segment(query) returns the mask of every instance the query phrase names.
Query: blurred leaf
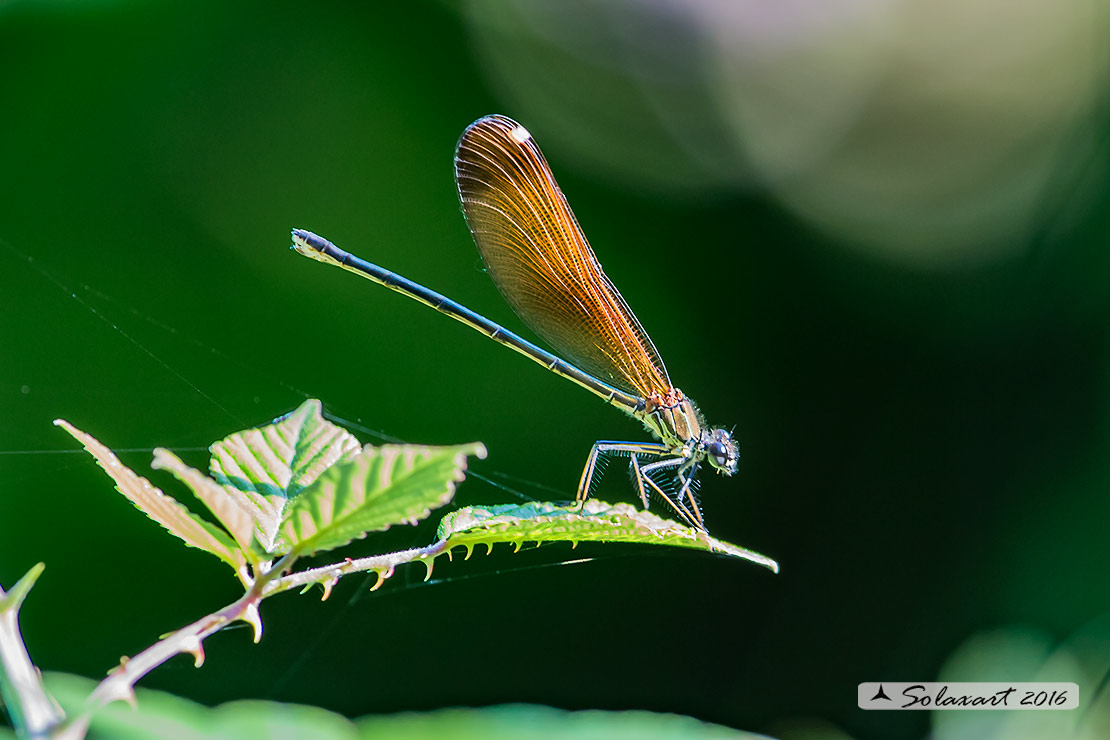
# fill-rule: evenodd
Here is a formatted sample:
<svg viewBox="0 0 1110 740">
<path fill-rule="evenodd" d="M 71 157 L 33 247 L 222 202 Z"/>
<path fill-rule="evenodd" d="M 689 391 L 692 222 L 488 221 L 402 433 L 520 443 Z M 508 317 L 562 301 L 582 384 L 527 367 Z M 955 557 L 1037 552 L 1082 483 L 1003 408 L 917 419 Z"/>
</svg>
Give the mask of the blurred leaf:
<svg viewBox="0 0 1110 740">
<path fill-rule="evenodd" d="M 312 740 L 354 740 L 359 736 L 353 723 L 343 716 L 321 708 L 311 706 L 254 700 L 230 702 L 213 709 L 215 726 L 220 732 L 220 736 L 242 740 L 300 740 L 308 738 Z"/>
<path fill-rule="evenodd" d="M 828 721 L 816 718 L 794 718 L 772 722 L 769 729 L 778 740 L 853 740 L 852 737 Z"/>
<path fill-rule="evenodd" d="M 290 505 L 281 524 L 281 539 L 277 546 L 282 552 L 292 549 L 302 553 L 336 548 L 370 532 L 384 530 L 395 524 L 408 523 L 413 524 L 450 500 L 458 483 L 464 479 L 469 454 L 484 458 L 486 450 L 479 442 L 465 445 L 438 447 L 407 445 L 368 446 L 356 457 L 338 463 L 329 468 Z"/>
<path fill-rule="evenodd" d="M 778 572 L 778 563 L 756 552 L 716 539 L 704 532 L 635 508 L 628 504 L 611 504 L 591 498 L 580 507 L 576 504 L 562 506 L 543 502 L 485 507 L 467 507 L 448 514 L 441 520 L 438 532 L 439 539 L 447 539 L 449 547 L 464 546 L 470 551 L 476 544 L 491 545 L 502 543 L 569 541 L 627 542 L 693 548 L 746 559 Z"/>
<path fill-rule="evenodd" d="M 770 740 L 765 736 L 744 732 L 680 715 L 637 711 L 610 712 L 597 710 L 569 711 L 542 706 L 518 704 L 488 707 L 481 709 L 448 709 L 425 713 L 408 713 L 392 716 L 366 717 L 357 721 L 361 737 L 366 739 L 387 738 L 391 740 Z"/>
<path fill-rule="evenodd" d="M 932 711 L 932 737 L 936 740 L 1039 740 L 1046 738 L 1065 740 L 1103 740 L 1110 725 L 1110 704 L 1096 692 L 1110 669 L 1110 626 L 1104 621 L 1093 629 L 1085 629 L 1086 644 L 1082 653 L 1075 650 L 1078 645 L 1074 637 L 1062 645 L 1048 634 L 1030 628 L 1013 626 L 984 631 L 972 635 L 953 651 L 939 671 L 938 680 L 946 682 L 969 681 L 1004 681 L 1073 682 L 1079 685 L 1079 709 L 1070 711 Z"/>
<path fill-rule="evenodd" d="M 262 701 L 238 701 L 211 708 L 163 692 L 137 689 L 137 711 L 119 703 L 106 706 L 95 714 L 90 729 L 89 740 L 284 740 L 353 740 L 357 738 L 401 740 L 662 740 L 766 740 L 766 736 L 747 733 L 674 714 L 659 714 L 643 711 L 609 712 L 592 710 L 572 712 L 535 705 L 509 705 L 475 709 L 452 709 L 421 713 L 366 717 L 353 722 L 335 713 L 315 707 Z M 67 674 L 49 673 L 44 676 L 47 685 L 65 710 L 75 714 L 96 684 L 91 680 Z"/>
<path fill-rule="evenodd" d="M 212 708 L 160 691 L 137 689 L 137 711 L 122 703 L 113 703 L 99 710 L 92 719 L 89 740 L 273 740 L 310 738 L 314 740 L 355 740 L 357 734 L 353 723 L 340 715 L 316 707 L 260 701 L 236 701 Z M 81 710 L 85 699 L 96 685 L 94 681 L 70 674 L 48 673 L 45 677 L 46 684 L 71 716 Z"/>
<path fill-rule="evenodd" d="M 245 563 L 244 554 L 224 531 L 196 516 L 178 502 L 122 464 L 110 450 L 90 435 L 79 430 L 64 420 L 58 419 L 54 423 L 66 430 L 90 452 L 99 464 L 117 484 L 117 489 L 145 514 L 190 546 L 204 550 L 220 558 L 238 572 Z"/>
<path fill-rule="evenodd" d="M 297 409 L 266 426 L 236 433 L 212 445 L 210 468 L 213 477 L 242 508 L 253 511 L 258 527 L 258 543 L 267 551 L 271 551 L 288 504 L 323 473 L 338 462 L 350 459 L 359 453 L 359 441 L 347 431 L 322 419 L 320 402 L 313 399 L 305 402 Z"/>
</svg>

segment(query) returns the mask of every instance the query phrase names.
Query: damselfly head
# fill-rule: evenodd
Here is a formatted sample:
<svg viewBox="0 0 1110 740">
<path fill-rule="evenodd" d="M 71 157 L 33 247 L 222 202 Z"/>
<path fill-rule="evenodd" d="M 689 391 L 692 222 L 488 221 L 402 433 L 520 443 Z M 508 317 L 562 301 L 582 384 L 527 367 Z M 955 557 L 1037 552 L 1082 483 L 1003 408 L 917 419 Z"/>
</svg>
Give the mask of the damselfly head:
<svg viewBox="0 0 1110 740">
<path fill-rule="evenodd" d="M 293 229 L 291 233 L 293 244 L 292 248 L 302 255 L 311 257 L 320 250 L 309 245 L 311 241 L 323 239 L 311 232 L 301 229 Z"/>
<path fill-rule="evenodd" d="M 705 433 L 702 443 L 706 457 L 713 468 L 727 475 L 733 475 L 737 470 L 739 458 L 739 449 L 737 443 L 733 440 L 729 431 L 719 428 L 714 428 Z"/>
<path fill-rule="evenodd" d="M 292 229 L 292 248 L 300 254 L 315 260 L 330 264 L 342 266 L 333 254 L 337 253 L 341 255 L 346 254 L 326 239 L 306 230 L 300 229 Z"/>
</svg>

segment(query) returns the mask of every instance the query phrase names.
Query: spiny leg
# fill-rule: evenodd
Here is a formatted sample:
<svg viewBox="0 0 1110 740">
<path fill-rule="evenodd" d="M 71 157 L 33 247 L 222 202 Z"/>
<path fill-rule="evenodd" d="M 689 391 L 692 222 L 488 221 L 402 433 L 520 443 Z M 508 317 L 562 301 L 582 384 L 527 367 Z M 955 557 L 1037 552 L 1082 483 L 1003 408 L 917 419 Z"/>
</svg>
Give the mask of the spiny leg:
<svg viewBox="0 0 1110 740">
<path fill-rule="evenodd" d="M 697 474 L 699 466 L 697 460 L 689 460 L 678 469 L 676 476 L 681 484 L 680 490 L 677 497 L 681 502 L 688 494 Z M 691 500 L 694 498 L 691 494 Z"/>
<path fill-rule="evenodd" d="M 638 459 L 637 453 L 630 453 L 631 460 L 630 464 L 633 470 L 633 477 L 636 482 L 638 491 L 646 512 L 650 506 L 649 499 L 644 489 L 641 470 Z"/>
<path fill-rule="evenodd" d="M 580 509 L 590 494 L 599 459 L 610 453 L 629 454 L 637 483 L 637 489 L 645 509 L 649 508 L 649 498 L 644 487 L 644 482 L 663 500 L 668 503 L 679 517 L 692 526 L 704 530 L 704 521 L 695 498 L 688 493 L 697 471 L 697 463 L 684 456 L 673 457 L 657 461 L 640 467 L 638 455 L 664 456 L 670 453 L 672 448 L 660 443 L 642 443 L 599 441 L 593 446 L 585 464 L 576 496 Z M 677 476 L 682 485 L 676 500 L 665 492 L 651 477 L 652 472 L 677 465 L 681 466 Z M 686 476 L 686 469 L 690 469 L 690 474 Z"/>
<path fill-rule="evenodd" d="M 599 456 L 614 453 L 624 453 L 632 455 L 643 454 L 658 456 L 667 454 L 671 448 L 661 443 L 642 443 L 603 441 L 598 441 L 593 446 L 584 467 L 576 495 L 576 500 L 580 505 L 590 496 L 594 475 L 596 471 Z M 645 496 L 642 490 L 641 485 L 641 497 Z M 639 468 L 638 461 L 635 467 Z"/>
<path fill-rule="evenodd" d="M 670 505 L 676 514 L 686 523 L 693 527 L 705 530 L 704 524 L 701 518 L 700 512 L 697 508 L 693 498 L 689 498 L 696 508 L 692 511 L 684 504 L 677 502 L 660 487 L 655 481 L 645 475 L 644 479 L 663 501 Z"/>
<path fill-rule="evenodd" d="M 690 486 L 693 482 L 693 476 L 687 479 L 682 471 L 691 465 L 687 457 L 670 457 L 639 468 L 638 472 L 648 486 L 673 509 L 677 515 L 689 525 L 698 529 L 705 529 L 705 522 L 693 496 L 688 497 L 690 507 L 686 505 L 686 501 Z M 679 465 L 677 478 L 684 484 L 680 489 L 677 497 L 670 495 L 652 479 L 652 474 L 661 469 L 675 466 Z"/>
<path fill-rule="evenodd" d="M 698 469 L 698 464 L 695 460 L 689 467 L 688 473 L 684 470 L 685 466 L 679 469 L 677 475 L 682 484 L 678 497 L 678 501 L 685 506 L 684 499 L 688 501 L 690 507 L 699 527 L 704 530 L 705 528 L 704 521 L 695 495 L 690 489 L 695 479 Z"/>
<path fill-rule="evenodd" d="M 696 499 L 694 496 L 690 496 L 689 501 L 690 505 L 692 508 L 695 519 L 696 519 L 698 528 L 705 530 L 705 524 Z"/>
<path fill-rule="evenodd" d="M 697 528 L 705 530 L 704 521 L 695 497 L 690 492 L 698 467 L 697 462 L 688 458 L 678 457 L 654 462 L 640 469 L 645 478 L 654 490 L 688 523 Z M 680 464 L 676 476 L 681 484 L 677 497 L 673 498 L 664 492 L 649 476 L 655 471 Z"/>
</svg>

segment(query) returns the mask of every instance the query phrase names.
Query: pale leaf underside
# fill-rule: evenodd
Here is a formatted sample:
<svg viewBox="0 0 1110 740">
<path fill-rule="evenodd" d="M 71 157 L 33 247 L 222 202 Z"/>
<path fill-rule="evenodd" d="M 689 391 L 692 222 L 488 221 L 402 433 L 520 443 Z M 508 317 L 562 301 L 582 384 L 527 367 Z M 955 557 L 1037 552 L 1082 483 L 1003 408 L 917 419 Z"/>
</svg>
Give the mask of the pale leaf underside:
<svg viewBox="0 0 1110 740">
<path fill-rule="evenodd" d="M 199 518 L 174 499 L 122 464 L 110 450 L 90 435 L 74 427 L 64 420 L 58 419 L 54 423 L 63 428 L 82 444 L 115 482 L 119 491 L 149 517 L 189 545 L 206 551 L 218 557 L 238 571 L 244 564 L 244 556 L 230 536 L 219 528 Z"/>
<path fill-rule="evenodd" d="M 239 505 L 254 512 L 258 541 L 264 550 L 271 551 L 288 503 L 333 465 L 359 453 L 359 441 L 347 431 L 323 419 L 319 401 L 309 400 L 294 411 L 266 426 L 234 434 L 212 445 L 210 468 L 212 476 Z"/>
<path fill-rule="evenodd" d="M 184 464 L 175 454 L 163 448 L 155 448 L 152 468 L 163 469 L 172 473 L 178 480 L 187 485 L 231 534 L 240 548 L 247 553 L 251 553 L 251 545 L 258 526 L 258 509 L 245 500 L 243 496 L 232 496 L 221 486 L 201 472 Z"/>
</svg>

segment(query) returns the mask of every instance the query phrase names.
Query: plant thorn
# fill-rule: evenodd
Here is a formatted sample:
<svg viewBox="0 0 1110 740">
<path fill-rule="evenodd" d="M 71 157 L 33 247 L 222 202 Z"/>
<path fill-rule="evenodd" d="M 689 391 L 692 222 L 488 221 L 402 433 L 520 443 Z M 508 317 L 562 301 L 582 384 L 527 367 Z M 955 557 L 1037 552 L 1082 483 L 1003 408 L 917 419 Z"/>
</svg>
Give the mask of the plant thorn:
<svg viewBox="0 0 1110 740">
<path fill-rule="evenodd" d="M 338 577 L 332 577 L 322 583 L 323 590 L 323 594 L 320 601 L 326 601 L 330 595 L 333 587 L 338 581 Z"/>
<path fill-rule="evenodd" d="M 253 640 L 256 644 L 260 642 L 262 634 L 263 627 L 259 612 L 257 603 L 252 602 L 245 608 L 243 613 L 239 618 L 252 626 L 254 631 L 254 635 Z"/>
<path fill-rule="evenodd" d="M 205 658 L 205 654 L 202 643 L 199 638 L 193 636 L 188 638 L 183 642 L 182 651 L 191 654 L 194 658 L 194 667 L 199 668 L 204 664 Z"/>
</svg>

